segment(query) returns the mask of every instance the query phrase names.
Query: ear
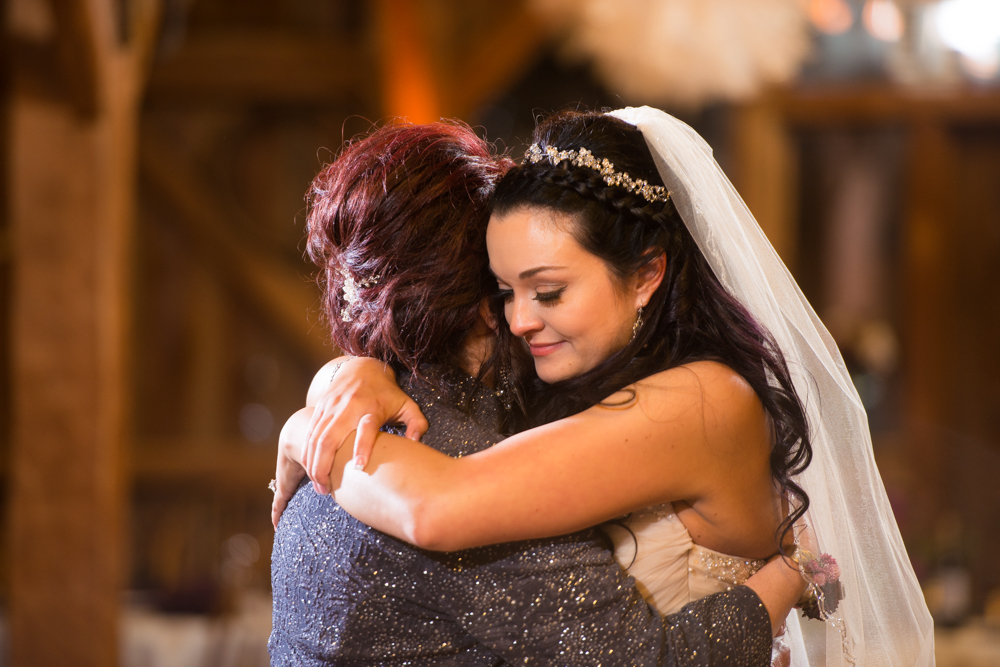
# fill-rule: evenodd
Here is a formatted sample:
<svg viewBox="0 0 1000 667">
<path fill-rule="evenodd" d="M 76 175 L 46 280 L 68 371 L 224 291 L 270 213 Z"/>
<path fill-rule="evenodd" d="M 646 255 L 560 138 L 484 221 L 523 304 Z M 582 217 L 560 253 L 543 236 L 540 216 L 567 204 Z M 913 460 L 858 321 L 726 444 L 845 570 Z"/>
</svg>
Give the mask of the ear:
<svg viewBox="0 0 1000 667">
<path fill-rule="evenodd" d="M 479 308 L 479 316 L 489 329 L 496 333 L 498 326 L 498 322 L 491 307 L 490 298 L 483 298 L 480 303 Z"/>
<path fill-rule="evenodd" d="M 665 275 L 666 263 L 666 257 L 664 252 L 659 251 L 654 258 L 639 269 L 636 278 L 636 308 L 643 307 L 647 305 L 653 294 L 660 285 Z"/>
</svg>

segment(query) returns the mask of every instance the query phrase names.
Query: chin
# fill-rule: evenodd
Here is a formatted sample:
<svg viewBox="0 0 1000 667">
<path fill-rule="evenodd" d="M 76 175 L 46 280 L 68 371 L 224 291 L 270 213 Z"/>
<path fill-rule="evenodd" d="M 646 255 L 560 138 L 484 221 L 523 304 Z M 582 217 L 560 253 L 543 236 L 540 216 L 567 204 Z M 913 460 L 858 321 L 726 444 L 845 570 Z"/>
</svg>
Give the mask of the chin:
<svg viewBox="0 0 1000 667">
<path fill-rule="evenodd" d="M 543 383 L 550 384 L 569 379 L 577 375 L 570 370 L 560 368 L 554 368 L 552 364 L 536 361 L 535 366 L 537 376 Z"/>
</svg>

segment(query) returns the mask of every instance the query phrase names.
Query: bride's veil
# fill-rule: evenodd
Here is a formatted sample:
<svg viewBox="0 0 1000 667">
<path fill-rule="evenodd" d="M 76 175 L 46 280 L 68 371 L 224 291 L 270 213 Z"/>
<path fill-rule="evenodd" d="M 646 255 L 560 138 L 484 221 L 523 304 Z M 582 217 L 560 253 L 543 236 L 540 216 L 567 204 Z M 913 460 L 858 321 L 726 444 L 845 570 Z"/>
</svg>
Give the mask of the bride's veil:
<svg viewBox="0 0 1000 667">
<path fill-rule="evenodd" d="M 646 107 L 617 110 L 609 114 L 637 127 L 642 132 L 679 213 L 719 279 L 773 335 L 787 362 L 796 390 L 806 410 L 813 450 L 812 464 L 797 478 L 811 500 L 806 520 L 818 540 L 818 552 L 831 554 L 840 566 L 844 597 L 827 622 L 801 621 L 796 610 L 788 618 L 794 665 L 839 665 L 894 666 L 933 665 L 933 624 L 909 561 L 874 460 L 867 417 L 835 343 L 714 158 L 708 144 L 688 126 L 662 111 Z"/>
</svg>

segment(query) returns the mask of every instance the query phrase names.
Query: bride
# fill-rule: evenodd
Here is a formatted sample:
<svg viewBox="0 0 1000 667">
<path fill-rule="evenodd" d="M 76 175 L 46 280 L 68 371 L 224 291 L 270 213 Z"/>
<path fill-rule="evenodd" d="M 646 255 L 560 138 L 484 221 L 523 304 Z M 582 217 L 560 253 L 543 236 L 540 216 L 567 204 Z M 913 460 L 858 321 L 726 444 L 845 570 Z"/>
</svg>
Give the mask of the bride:
<svg viewBox="0 0 1000 667">
<path fill-rule="evenodd" d="M 350 455 L 316 443 L 341 443 L 329 410 L 319 410 L 314 437 L 302 457 L 312 480 L 332 485 L 337 501 L 353 515 L 381 530 L 427 548 L 450 549 L 561 533 L 629 513 L 633 554 L 619 554 L 662 610 L 745 579 L 755 560 L 784 549 L 798 519 L 805 518 L 819 545 L 836 563 L 797 552 L 826 623 L 802 635 L 795 614 L 787 619 L 793 664 L 933 664 L 930 623 L 874 467 L 864 414 L 835 347 L 698 135 L 664 113 L 643 107 L 609 114 L 566 114 L 541 123 L 525 163 L 502 180 L 488 234 L 491 265 L 505 299 L 503 317 L 532 353 L 540 385 L 524 379 L 513 357 L 498 359 L 499 377 L 512 380 L 503 390 L 515 404 L 529 405 L 532 423 L 542 424 L 479 453 L 457 459 L 382 433 L 369 457 L 365 443 L 380 416 L 361 421 L 358 438 L 367 473 L 344 467 Z M 622 553 L 631 537 L 614 534 Z"/>
</svg>

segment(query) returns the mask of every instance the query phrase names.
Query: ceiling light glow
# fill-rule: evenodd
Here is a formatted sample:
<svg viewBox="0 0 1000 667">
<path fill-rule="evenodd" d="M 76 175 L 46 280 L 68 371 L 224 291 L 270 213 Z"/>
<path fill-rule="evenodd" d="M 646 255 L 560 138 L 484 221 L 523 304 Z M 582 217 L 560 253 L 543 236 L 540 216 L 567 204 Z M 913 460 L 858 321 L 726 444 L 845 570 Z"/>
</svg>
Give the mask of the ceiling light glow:
<svg viewBox="0 0 1000 667">
<path fill-rule="evenodd" d="M 807 11 L 810 20 L 817 30 L 829 34 L 840 34 L 848 30 L 853 25 L 853 16 L 850 8 L 844 0 L 810 0 Z"/>
<path fill-rule="evenodd" d="M 863 21 L 866 29 L 873 37 L 886 42 L 897 42 L 902 37 L 904 30 L 904 18 L 897 4 L 892 0 L 868 0 L 864 6 L 863 15 Z"/>
<path fill-rule="evenodd" d="M 936 10 L 934 20 L 938 32 L 944 44 L 974 61 L 989 62 L 995 59 L 1000 42 L 1000 3 L 996 0 L 945 0 L 939 4 Z"/>
</svg>

